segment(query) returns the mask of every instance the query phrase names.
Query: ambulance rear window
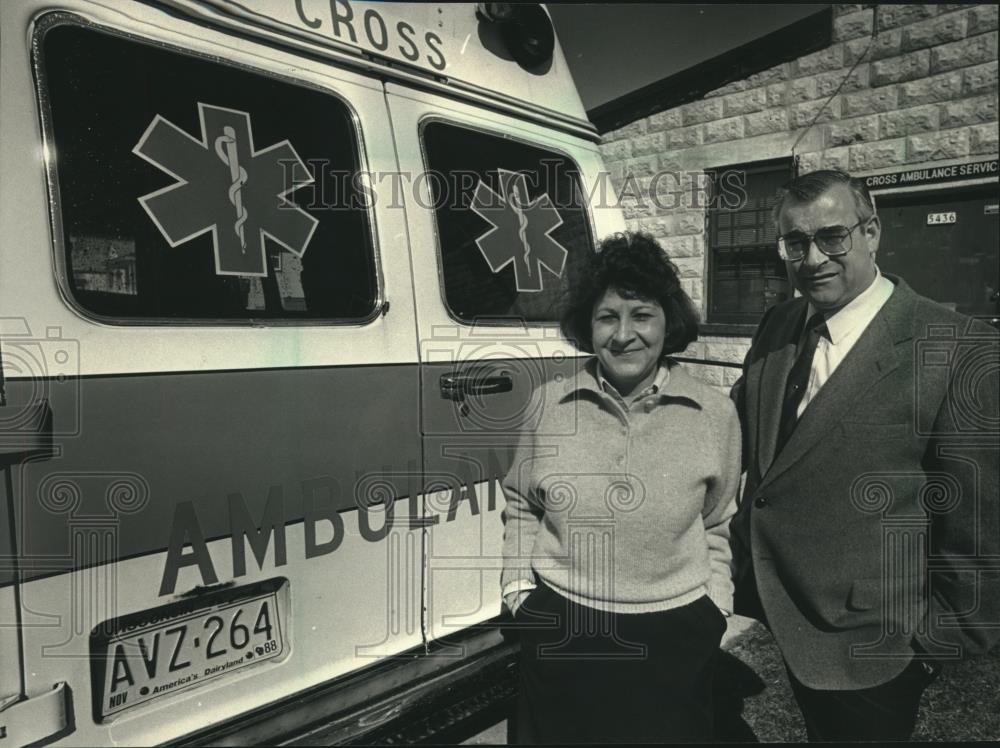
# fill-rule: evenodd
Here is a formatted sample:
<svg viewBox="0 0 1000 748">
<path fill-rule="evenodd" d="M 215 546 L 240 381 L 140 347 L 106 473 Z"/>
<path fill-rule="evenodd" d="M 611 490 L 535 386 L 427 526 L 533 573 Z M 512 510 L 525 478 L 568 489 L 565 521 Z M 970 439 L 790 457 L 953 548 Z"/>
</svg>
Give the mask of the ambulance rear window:
<svg viewBox="0 0 1000 748">
<path fill-rule="evenodd" d="M 375 260 L 369 217 L 351 178 L 360 168 L 358 137 L 347 104 L 329 94 L 242 69 L 72 25 L 58 25 L 46 32 L 41 47 L 41 72 L 50 118 L 49 156 L 55 161 L 65 252 L 64 282 L 78 307 L 109 322 L 160 321 L 361 320 L 373 314 L 378 294 Z"/>
<path fill-rule="evenodd" d="M 438 230 L 445 300 L 451 314 L 460 321 L 473 322 L 480 317 L 551 323 L 558 320 L 565 293 L 588 255 L 594 251 L 585 198 L 576 165 L 563 155 L 506 138 L 441 122 L 430 122 L 422 128 Z"/>
</svg>

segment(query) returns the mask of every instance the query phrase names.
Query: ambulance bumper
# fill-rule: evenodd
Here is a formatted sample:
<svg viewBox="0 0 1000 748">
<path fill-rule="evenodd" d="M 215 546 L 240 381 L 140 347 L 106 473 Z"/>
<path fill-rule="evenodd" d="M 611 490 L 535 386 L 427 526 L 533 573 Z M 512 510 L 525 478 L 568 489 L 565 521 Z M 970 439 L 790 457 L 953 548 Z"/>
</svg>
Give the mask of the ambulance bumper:
<svg viewBox="0 0 1000 748">
<path fill-rule="evenodd" d="M 489 717 L 502 720 L 516 693 L 516 642 L 505 642 L 498 629 L 492 626 L 450 638 L 446 644 L 431 644 L 430 655 L 415 649 L 329 684 L 321 685 L 209 729 L 190 734 L 168 745 L 196 746 L 394 744 L 419 742 L 442 736 L 469 719 Z M 462 647 L 464 654 L 447 656 L 456 645 Z"/>
</svg>

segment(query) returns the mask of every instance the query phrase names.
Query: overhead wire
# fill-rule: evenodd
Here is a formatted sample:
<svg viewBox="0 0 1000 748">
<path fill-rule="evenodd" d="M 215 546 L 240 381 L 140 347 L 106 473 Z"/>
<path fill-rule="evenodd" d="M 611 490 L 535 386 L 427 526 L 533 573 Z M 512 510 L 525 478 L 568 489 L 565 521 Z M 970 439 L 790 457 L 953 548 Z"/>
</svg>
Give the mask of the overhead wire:
<svg viewBox="0 0 1000 748">
<path fill-rule="evenodd" d="M 791 149 L 793 168 L 797 174 L 798 166 L 798 156 L 795 151 L 804 137 L 812 128 L 831 103 L 839 94 L 860 64 L 868 55 L 879 30 L 878 5 L 872 5 L 873 18 L 871 35 L 864 50 L 856 59 L 848 72 L 833 92 L 817 111 L 807 126 L 800 132 Z"/>
</svg>

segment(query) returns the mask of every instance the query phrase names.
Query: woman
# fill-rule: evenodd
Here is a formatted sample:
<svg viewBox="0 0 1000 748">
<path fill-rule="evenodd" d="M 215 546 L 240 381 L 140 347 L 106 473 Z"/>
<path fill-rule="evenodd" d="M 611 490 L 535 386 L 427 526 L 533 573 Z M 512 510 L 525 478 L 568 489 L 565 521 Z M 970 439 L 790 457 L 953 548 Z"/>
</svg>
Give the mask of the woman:
<svg viewBox="0 0 1000 748">
<path fill-rule="evenodd" d="M 733 514 L 740 473 L 740 431 L 735 408 L 726 397 L 692 377 L 665 355 L 683 350 L 697 337 L 697 315 L 672 266 L 655 240 L 645 234 L 625 234 L 605 239 L 574 289 L 562 321 L 563 334 L 591 357 L 573 379 L 543 384 L 543 414 L 532 433 L 525 433 L 505 482 L 503 596 L 521 636 L 520 693 L 513 733 L 518 743 L 703 741 L 712 739 L 711 671 L 732 602 L 728 522 Z"/>
</svg>

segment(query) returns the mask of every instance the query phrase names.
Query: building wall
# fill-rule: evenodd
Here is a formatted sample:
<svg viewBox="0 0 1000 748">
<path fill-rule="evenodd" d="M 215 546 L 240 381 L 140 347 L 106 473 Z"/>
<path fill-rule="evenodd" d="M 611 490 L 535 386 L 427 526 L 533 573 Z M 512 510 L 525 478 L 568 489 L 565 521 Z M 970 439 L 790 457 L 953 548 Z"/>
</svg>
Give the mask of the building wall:
<svg viewBox="0 0 1000 748">
<path fill-rule="evenodd" d="M 605 135 L 601 148 L 631 230 L 644 230 L 658 238 L 680 270 L 683 285 L 705 314 L 705 198 L 699 178 L 702 169 L 789 156 L 796 141 L 801 173 L 820 168 L 840 168 L 858 176 L 998 156 L 998 6 L 974 5 L 834 5 L 833 43 L 825 49 L 723 86 L 700 99 L 631 123 Z M 686 355 L 724 361 L 741 361 L 750 341 L 746 336 L 703 335 Z M 718 386 L 728 386 L 739 376 L 736 369 L 697 367 L 696 372 Z M 878 15 L 878 34 L 871 38 L 876 11 Z"/>
</svg>

